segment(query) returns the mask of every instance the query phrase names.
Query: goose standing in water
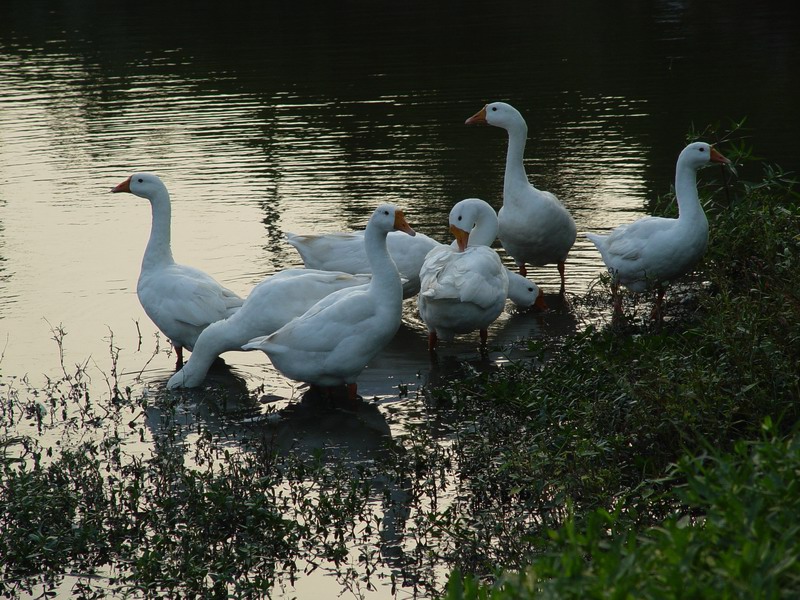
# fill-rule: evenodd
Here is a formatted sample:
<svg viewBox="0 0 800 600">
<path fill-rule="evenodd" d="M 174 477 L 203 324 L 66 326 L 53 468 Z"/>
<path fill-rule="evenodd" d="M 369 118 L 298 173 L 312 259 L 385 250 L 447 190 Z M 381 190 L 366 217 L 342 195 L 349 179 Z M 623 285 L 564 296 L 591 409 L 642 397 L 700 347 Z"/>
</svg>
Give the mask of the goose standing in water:
<svg viewBox="0 0 800 600">
<path fill-rule="evenodd" d="M 132 175 L 111 190 L 116 193 L 127 192 L 146 199 L 150 202 L 152 211 L 151 233 L 143 258 L 137 286 L 137 295 L 146 314 L 169 340 L 177 353 L 176 370 L 183 366 L 183 349 L 192 350 L 199 335 L 210 324 L 230 316 L 238 310 L 244 300 L 199 269 L 175 263 L 171 249 L 171 205 L 168 190 L 160 178 L 151 173 L 138 172 Z"/>
<path fill-rule="evenodd" d="M 449 219 L 450 230 L 456 238 L 457 247 L 442 245 L 430 251 L 420 271 L 421 288 L 418 298 L 419 314 L 429 330 L 429 350 L 434 351 L 440 339 L 448 341 L 458 334 L 479 330 L 482 348 L 486 345 L 489 325 L 502 313 L 508 293 L 508 273 L 496 252 L 488 246 L 496 238 L 498 223 L 496 212 L 484 201 L 474 197 L 457 203 L 450 212 Z"/>
<path fill-rule="evenodd" d="M 508 133 L 508 145 L 504 178 L 503 205 L 498 214 L 499 222 L 499 238 L 506 251 L 515 261 L 522 276 L 527 276 L 526 263 L 536 267 L 556 263 L 560 276 L 560 295 L 565 294 L 565 263 L 567 256 L 575 241 L 577 233 L 575 222 L 570 214 L 552 193 L 535 188 L 529 181 L 524 167 L 523 158 L 527 135 L 527 125 L 520 112 L 507 103 L 495 102 L 487 105 L 466 121 L 467 125 L 476 124 L 491 125 L 505 129 Z"/>
<path fill-rule="evenodd" d="M 587 233 L 587 237 L 595 244 L 612 278 L 612 293 L 614 300 L 614 315 L 622 314 L 621 298 L 618 287 L 620 283 L 633 292 L 640 293 L 652 288 L 657 288 L 657 296 L 652 315 L 655 319 L 661 320 L 661 304 L 667 283 L 686 273 L 703 257 L 708 241 L 708 222 L 699 199 L 696 179 L 698 170 L 712 163 L 727 164 L 731 162 L 707 143 L 694 142 L 683 149 L 677 160 L 675 180 L 675 190 L 679 213 L 678 218 L 644 217 L 632 223 L 620 225 L 607 235 Z"/>
<path fill-rule="evenodd" d="M 349 399 L 355 402 L 357 398 L 357 378 L 369 361 L 389 343 L 400 326 L 403 300 L 402 282 L 398 270 L 387 249 L 387 236 L 390 231 L 399 230 L 411 235 L 416 234 L 406 221 L 403 212 L 391 204 L 381 204 L 373 213 L 365 229 L 364 242 L 372 273 L 371 283 L 362 288 L 344 289 L 329 295 L 314 305 L 305 313 L 270 335 L 256 338 L 244 345 L 243 349 L 260 349 L 268 355 L 275 368 L 288 378 L 324 388 L 346 385 Z"/>
</svg>

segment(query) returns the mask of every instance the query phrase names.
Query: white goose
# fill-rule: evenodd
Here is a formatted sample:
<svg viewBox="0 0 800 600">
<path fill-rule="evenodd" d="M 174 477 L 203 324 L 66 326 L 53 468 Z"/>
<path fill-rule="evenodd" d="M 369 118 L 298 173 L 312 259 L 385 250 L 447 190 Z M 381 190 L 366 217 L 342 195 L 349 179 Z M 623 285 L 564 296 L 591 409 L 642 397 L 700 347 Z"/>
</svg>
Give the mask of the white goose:
<svg viewBox="0 0 800 600">
<path fill-rule="evenodd" d="M 370 269 L 364 245 L 364 231 L 318 234 L 302 234 L 286 233 L 287 241 L 299 252 L 306 268 L 347 272 L 348 273 L 369 273 Z M 420 289 L 419 272 L 429 251 L 443 244 L 419 232 L 413 238 L 401 232 L 390 232 L 387 238 L 388 251 L 395 262 L 402 277 L 406 279 L 403 288 L 403 299 L 416 296 Z M 543 311 L 547 307 L 539 288 L 535 283 L 518 274 L 509 271 L 508 299 L 521 308 L 536 307 Z M 474 235 L 470 240 L 470 245 L 476 245 Z M 491 245 L 493 239 L 482 244 Z"/>
<path fill-rule="evenodd" d="M 328 233 L 324 234 L 304 234 L 286 233 L 287 242 L 298 250 L 306 268 L 334 271 L 340 271 L 354 274 L 370 272 L 370 265 L 364 243 L 364 231 Z M 431 238 L 418 232 L 413 237 L 399 231 L 389 233 L 387 237 L 387 248 L 401 275 L 406 281 L 403 287 L 403 298 L 415 296 L 419 290 L 419 270 L 428 252 L 439 243 Z"/>
<path fill-rule="evenodd" d="M 241 350 L 243 345 L 255 337 L 272 333 L 296 317 L 300 316 L 321 299 L 338 290 L 368 284 L 371 278 L 370 274 L 354 275 L 340 272 L 305 269 L 287 269 L 265 279 L 252 289 L 241 308 L 229 318 L 212 323 L 198 337 L 191 356 L 182 369 L 173 375 L 167 383 L 168 389 L 197 387 L 201 384 L 213 362 L 221 353 L 234 350 Z"/>
<path fill-rule="evenodd" d="M 456 238 L 457 247 L 441 245 L 430 251 L 420 271 L 421 289 L 418 298 L 419 313 L 429 332 L 429 350 L 434 351 L 440 338 L 448 342 L 457 334 L 479 330 L 482 347 L 486 344 L 488 326 L 502 313 L 508 292 L 508 271 L 503 265 L 497 253 L 487 246 L 497 237 L 498 220 L 495 212 L 485 201 L 475 198 L 470 198 L 457 203 L 450 212 L 449 218 L 450 230 Z"/>
<path fill-rule="evenodd" d="M 561 279 L 560 292 L 562 296 L 565 291 L 564 263 L 577 235 L 575 222 L 569 213 L 552 193 L 535 188 L 529 181 L 524 168 L 523 157 L 527 135 L 527 125 L 521 114 L 511 105 L 501 102 L 495 102 L 487 105 L 467 120 L 466 124 L 486 124 L 506 129 L 509 138 L 504 179 L 503 206 L 498 213 L 500 241 L 509 255 L 513 257 L 522 275 L 527 276 L 526 263 L 536 267 L 556 263 Z"/>
<path fill-rule="evenodd" d="M 512 271 L 506 269 L 508 280 L 508 285 L 507 298 L 519 308 L 528 308 L 532 306 L 541 311 L 546 311 L 548 308 L 542 292 L 536 283 Z M 470 245 L 474 245 L 470 241 Z"/>
<path fill-rule="evenodd" d="M 676 166 L 675 189 L 679 212 L 678 218 L 646 217 L 629 224 L 620 225 L 607 235 L 585 234 L 598 249 L 612 277 L 612 291 L 615 314 L 621 314 L 621 297 L 618 292 L 618 285 L 622 284 L 630 290 L 639 293 L 654 287 L 659 291 L 653 311 L 653 317 L 661 318 L 660 306 L 665 292 L 665 284 L 689 271 L 703 256 L 708 242 L 708 222 L 699 200 L 696 179 L 697 171 L 711 162 L 730 164 L 729 160 L 708 144 L 701 142 L 695 142 L 685 147 L 679 155 Z"/>
<path fill-rule="evenodd" d="M 322 387 L 347 385 L 348 397 L 355 402 L 357 398 L 357 378 L 368 362 L 393 338 L 401 323 L 402 301 L 402 282 L 396 266 L 387 251 L 386 237 L 389 232 L 396 229 L 414 235 L 401 210 L 391 204 L 381 204 L 373 213 L 366 228 L 364 242 L 372 273 L 371 282 L 364 288 L 344 289 L 329 295 L 314 305 L 305 313 L 270 335 L 256 338 L 244 345 L 244 349 L 260 349 L 268 355 L 276 369 L 289 378 Z"/>
<path fill-rule="evenodd" d="M 209 324 L 232 315 L 243 304 L 243 299 L 230 290 L 223 287 L 209 275 L 193 267 L 176 264 L 173 258 L 170 245 L 171 229 L 171 212 L 170 197 L 166 187 L 156 175 L 150 173 L 136 172 L 110 191 L 115 192 L 128 192 L 149 200 L 152 210 L 151 234 L 145 250 L 137 286 L 137 295 L 146 313 L 176 349 L 178 369 L 183 365 L 183 348 L 192 349 L 199 335 Z"/>
</svg>

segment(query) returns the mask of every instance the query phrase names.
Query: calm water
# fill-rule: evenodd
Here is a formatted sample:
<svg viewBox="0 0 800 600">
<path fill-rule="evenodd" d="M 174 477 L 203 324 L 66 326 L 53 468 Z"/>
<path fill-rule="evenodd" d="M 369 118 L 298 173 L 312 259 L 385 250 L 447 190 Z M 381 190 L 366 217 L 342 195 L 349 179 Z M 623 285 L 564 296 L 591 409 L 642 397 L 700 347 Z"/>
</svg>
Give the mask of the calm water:
<svg viewBox="0 0 800 600">
<path fill-rule="evenodd" d="M 173 199 L 173 251 L 177 261 L 200 267 L 242 295 L 269 274 L 301 263 L 282 233 L 360 229 L 377 203 L 389 200 L 403 206 L 414 228 L 445 242 L 449 208 L 463 197 L 478 196 L 500 208 L 506 136 L 499 128 L 467 128 L 462 123 L 488 101 L 506 100 L 522 111 L 530 127 L 525 162 L 532 182 L 557 194 L 574 214 L 579 231 L 598 230 L 642 216 L 647 199 L 670 189 L 676 157 L 690 128 L 746 117 L 757 154 L 792 171 L 799 168 L 800 22 L 795 9 L 777 9 L 767 3 L 635 2 L 547 2 L 321 3 L 303 12 L 290 5 L 225 13 L 198 3 L 188 12 L 145 1 L 124 9 L 104 2 L 36 3 L 10 1 L 0 11 L 0 382 L 27 375 L 34 381 L 60 373 L 59 350 L 51 330 L 63 326 L 66 367 L 85 363 L 103 391 L 112 333 L 125 383 L 159 388 L 167 381 L 174 364 L 163 339 L 155 359 L 156 331 L 137 302 L 135 285 L 151 222 L 146 200 L 108 191 L 135 170 L 155 171 L 166 182 Z M 401 333 L 360 378 L 360 392 L 391 406 L 402 387 L 414 392 L 444 374 L 429 362 L 424 331 L 409 300 Z M 567 309 L 542 317 L 506 314 L 493 328 L 490 340 L 501 346 L 524 336 L 563 335 L 582 327 L 581 319 Z M 220 376 L 232 385 L 291 398 L 296 387 L 274 371 L 261 353 L 227 353 L 232 372 Z M 599 256 L 580 238 L 568 261 L 568 291 L 581 295 L 602 270 Z M 476 358 L 476 335 L 443 348 L 443 362 Z M 555 267 L 532 273 L 548 294 L 558 291 Z M 741 177 L 757 179 L 760 169 L 741 169 Z M 387 409 L 388 421 L 402 419 Z"/>
</svg>

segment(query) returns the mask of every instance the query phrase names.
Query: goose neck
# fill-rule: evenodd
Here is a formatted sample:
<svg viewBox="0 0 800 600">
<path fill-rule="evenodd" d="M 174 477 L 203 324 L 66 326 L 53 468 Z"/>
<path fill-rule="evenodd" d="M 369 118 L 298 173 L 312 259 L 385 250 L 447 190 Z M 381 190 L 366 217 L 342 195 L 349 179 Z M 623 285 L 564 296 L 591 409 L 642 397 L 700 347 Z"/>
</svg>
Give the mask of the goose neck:
<svg viewBox="0 0 800 600">
<path fill-rule="evenodd" d="M 528 184 L 527 176 L 525 172 L 523 159 L 527 136 L 527 125 L 523 122 L 516 123 L 508 127 L 508 146 L 506 159 L 505 176 L 505 186 L 524 184 Z"/>
<path fill-rule="evenodd" d="M 476 224 L 469 236 L 469 246 L 491 246 L 498 234 L 498 220 L 493 208 L 487 205 L 488 211 L 483 211 L 476 220 Z"/>
<path fill-rule="evenodd" d="M 235 321 L 227 320 L 222 320 L 210 324 L 200 335 L 193 349 L 192 354 L 184 369 L 191 368 L 186 375 L 197 373 L 206 373 L 216 359 L 221 353 L 232 350 L 239 350 L 250 338 L 246 335 L 241 335 L 235 328 Z"/>
<path fill-rule="evenodd" d="M 150 237 L 145 252 L 143 260 L 143 267 L 170 264 L 174 262 L 171 250 L 171 208 L 168 193 L 165 191 L 150 199 L 152 217 Z"/>
<path fill-rule="evenodd" d="M 376 228 L 366 227 L 364 240 L 367 257 L 372 272 L 371 287 L 380 290 L 386 290 L 389 294 L 394 287 L 401 289 L 400 277 L 397 268 L 388 251 L 386 242 L 387 232 Z M 401 290 L 398 297 L 402 298 Z"/>
<path fill-rule="evenodd" d="M 704 214 L 700 202 L 697 187 L 697 170 L 689 166 L 684 165 L 679 162 L 676 168 L 675 190 L 679 211 L 679 218 L 688 219 L 694 219 L 698 213 Z"/>
</svg>

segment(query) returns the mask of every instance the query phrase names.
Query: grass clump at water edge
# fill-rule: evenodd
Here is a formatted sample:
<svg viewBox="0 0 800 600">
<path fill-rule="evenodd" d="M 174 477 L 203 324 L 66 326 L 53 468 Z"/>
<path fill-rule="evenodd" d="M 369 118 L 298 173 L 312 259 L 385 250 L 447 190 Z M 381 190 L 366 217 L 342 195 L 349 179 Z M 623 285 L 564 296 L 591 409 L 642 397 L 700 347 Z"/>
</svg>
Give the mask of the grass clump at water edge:
<svg viewBox="0 0 800 600">
<path fill-rule="evenodd" d="M 555 349 L 536 346 L 547 360 L 540 369 L 521 364 L 480 382 L 463 400 L 487 407 L 463 443 L 466 466 L 484 482 L 486 510 L 512 512 L 519 527 L 496 537 L 496 545 L 481 545 L 481 552 L 463 557 L 448 586 L 448 598 L 597 597 L 792 597 L 800 593 L 800 550 L 795 527 L 800 385 L 800 208 L 791 184 L 773 179 L 761 185 L 741 184 L 724 198 L 707 204 L 712 238 L 701 271 L 706 284 L 690 287 L 691 302 L 673 300 L 664 326 L 631 323 L 588 330 Z M 499 440 L 491 446 L 474 442 L 481 437 Z M 482 575 L 496 584 L 480 584 Z"/>
</svg>

